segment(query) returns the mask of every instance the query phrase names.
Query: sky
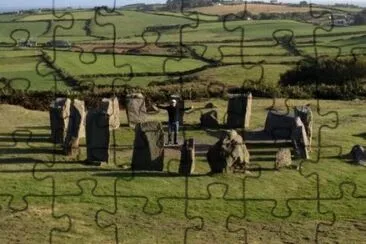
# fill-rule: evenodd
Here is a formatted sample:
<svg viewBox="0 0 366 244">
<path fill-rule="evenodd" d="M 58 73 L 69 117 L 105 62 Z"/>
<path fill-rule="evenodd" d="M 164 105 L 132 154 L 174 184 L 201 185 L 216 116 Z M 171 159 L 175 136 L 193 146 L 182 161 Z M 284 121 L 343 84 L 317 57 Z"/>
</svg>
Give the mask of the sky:
<svg viewBox="0 0 366 244">
<path fill-rule="evenodd" d="M 105 5 L 112 7 L 114 5 L 114 1 L 116 1 L 116 5 L 119 6 L 126 5 L 134 3 L 165 3 L 167 0 L 35 0 L 30 1 L 24 0 L 0 0 L 0 10 L 13 10 L 35 8 L 51 8 L 53 1 L 55 2 L 55 7 L 69 7 L 67 6 L 76 7 L 91 7 Z M 366 0 L 308 0 L 308 2 L 326 4 L 343 3 L 354 4 L 366 7 Z M 302 0 L 279 0 L 279 2 L 288 3 L 298 3 Z M 269 2 L 269 0 L 265 0 L 264 2 Z"/>
</svg>

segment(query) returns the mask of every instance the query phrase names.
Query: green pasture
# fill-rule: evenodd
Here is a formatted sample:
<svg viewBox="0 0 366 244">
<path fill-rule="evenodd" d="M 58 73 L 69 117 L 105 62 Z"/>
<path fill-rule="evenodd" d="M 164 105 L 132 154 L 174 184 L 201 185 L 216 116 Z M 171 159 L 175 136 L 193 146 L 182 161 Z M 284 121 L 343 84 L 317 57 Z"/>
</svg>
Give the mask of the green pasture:
<svg viewBox="0 0 366 244">
<path fill-rule="evenodd" d="M 145 72 L 160 73 L 164 72 L 164 63 L 167 58 L 163 57 L 142 56 L 124 55 L 115 55 L 115 59 L 112 54 L 96 54 L 96 61 L 91 53 L 82 55 L 83 62 L 80 62 L 79 53 L 71 52 L 64 52 L 60 51 L 56 53 L 56 65 L 63 68 L 72 75 L 93 74 L 104 74 L 119 73 L 130 74 L 130 69 L 125 65 L 130 65 L 132 68 L 132 72 L 137 73 Z M 169 59 L 166 63 L 166 72 L 181 72 L 201 67 L 206 64 L 201 61 L 187 58 L 181 60 Z M 53 55 L 50 51 L 48 55 Z M 91 62 L 88 65 L 87 62 Z"/>
<path fill-rule="evenodd" d="M 135 35 L 140 36 L 142 35 L 146 27 L 150 26 L 163 25 L 167 25 L 184 24 L 193 23 L 191 20 L 178 17 L 170 16 L 162 16 L 132 11 L 120 11 L 123 15 L 113 16 L 97 16 L 97 19 L 92 21 L 91 27 L 93 35 L 100 36 L 110 39 L 113 39 L 113 28 L 115 28 L 117 38 L 129 38 L 135 36 Z M 177 29 L 172 32 L 176 35 L 180 31 Z"/>
<path fill-rule="evenodd" d="M 117 86 L 126 85 L 144 87 L 148 86 L 150 82 L 162 82 L 168 79 L 168 77 L 166 76 L 144 76 L 140 77 L 134 77 L 130 78 L 126 77 L 120 78 L 122 77 L 108 78 L 91 78 L 81 79 L 85 81 L 91 81 L 96 85 L 105 85 L 109 86 L 108 89 L 110 89 L 113 85 Z"/>
<path fill-rule="evenodd" d="M 51 228 L 59 228 L 52 232 L 53 240 L 59 242 L 114 242 L 114 226 L 103 228 L 97 227 L 95 217 L 103 227 L 116 221 L 119 241 L 139 243 L 154 240 L 158 242 L 182 242 L 186 228 L 196 224 L 188 221 L 188 217 L 201 216 L 206 224 L 201 231 L 189 230 L 187 237 L 190 243 L 237 243 L 243 236 L 229 232 L 225 227 L 227 215 L 245 216 L 244 220 L 232 223 L 230 228 L 236 229 L 246 227 L 249 241 L 256 242 L 282 240 L 298 242 L 315 240 L 317 223 L 331 223 L 335 220 L 335 225 L 324 225 L 318 238 L 326 242 L 331 238 L 341 243 L 351 240 L 358 244 L 363 241 L 363 232 L 352 227 L 354 223 L 362 224 L 366 212 L 364 198 L 355 198 L 366 195 L 365 167 L 350 164 L 339 156 L 348 153 L 354 144 L 361 144 L 365 141 L 364 133 L 365 101 L 287 100 L 289 106 L 311 103 L 314 113 L 313 148 L 310 160 L 302 162 L 295 160 L 294 164 L 302 164 L 301 171 L 290 169 L 273 170 L 273 163 L 276 146 L 264 155 L 261 148 L 248 147 L 251 155 L 251 168 L 258 169 L 246 174 L 208 176 L 209 167 L 204 155 L 196 157 L 195 175 L 187 178 L 177 175 L 180 154 L 178 150 L 166 149 L 164 173 L 133 174 L 127 170 L 131 160 L 134 134 L 133 129 L 126 126 L 127 121 L 125 111 L 121 111 L 120 117 L 122 126 L 112 133 L 116 150 L 111 149 L 110 162 L 103 166 L 86 166 L 81 163 L 86 157 L 85 139 L 81 140 L 79 158 L 65 157 L 59 151 L 53 156 L 54 147 L 49 141 L 49 112 L 30 111 L 14 106 L 0 105 L 0 125 L 1 141 L 0 170 L 2 177 L 0 194 L 10 193 L 14 198 L 10 206 L 18 210 L 11 214 L 7 204 L 10 198 L 1 194 L 0 225 L 4 234 L 0 236 L 2 242 L 27 241 L 40 243 L 48 241 Z M 219 131 L 198 129 L 195 125 L 199 122 L 200 110 L 185 114 L 185 126 L 181 127 L 180 139 L 194 137 L 197 143 L 214 144 L 218 139 Z M 267 110 L 274 102 L 270 99 L 254 99 L 250 128 L 263 128 Z M 218 99 L 199 102 L 185 101 L 189 105 L 199 108 L 210 102 L 217 106 L 218 116 L 222 122 L 228 101 Z M 118 195 L 127 197 L 118 198 L 116 216 L 109 216 L 106 212 L 96 213 L 102 209 L 114 213 L 114 188 Z M 152 120 L 166 121 L 167 115 L 164 111 L 148 117 Z M 67 229 L 67 221 L 62 217 L 56 220 L 53 216 L 62 216 L 66 214 L 71 218 L 72 225 L 68 232 L 60 232 Z M 335 126 L 337 120 L 334 115 L 320 116 L 331 111 L 337 112 L 339 123 L 334 130 L 323 125 Z M 285 110 L 285 101 L 277 98 L 275 106 Z M 45 197 L 25 197 L 29 204 L 27 209 L 22 197 L 29 194 Z M 51 197 L 54 181 L 55 186 L 54 213 Z M 350 184 L 339 187 L 346 180 L 355 184 L 357 188 Z M 316 201 L 318 183 L 320 197 L 325 200 Z M 188 202 L 184 202 L 186 186 L 188 189 Z M 28 230 L 20 235 L 15 234 L 24 229 Z M 316 108 L 318 103 L 320 109 L 318 115 Z M 267 228 L 279 230 L 274 233 Z M 336 219 L 331 218 L 334 212 Z M 15 137 L 18 143 L 13 143 Z"/>
<path fill-rule="evenodd" d="M 336 35 L 347 34 L 355 34 L 354 31 L 360 34 L 365 33 L 363 26 L 335 27 L 329 32 L 319 29 L 314 29 L 317 27 L 311 24 L 288 20 L 255 20 L 251 21 L 235 21 L 227 22 L 225 27 L 223 22 L 211 23 L 201 23 L 198 27 L 194 28 L 187 27 L 183 29 L 183 42 L 191 42 L 198 41 L 203 42 L 211 40 L 220 41 L 226 40 L 237 41 L 241 40 L 241 30 L 233 30 L 236 28 L 241 26 L 244 30 L 244 40 L 269 39 L 274 39 L 273 34 L 276 31 L 281 29 L 284 31 L 280 31 L 276 34 L 276 38 L 286 35 L 294 35 L 295 38 L 302 37 L 311 37 L 315 34 L 317 37 L 326 36 L 330 33 Z M 172 33 L 164 33 L 161 38 L 161 41 L 178 41 L 177 36 Z"/>
<path fill-rule="evenodd" d="M 0 51 L 0 76 L 12 81 L 11 82 L 11 87 L 15 89 L 31 91 L 40 90 L 64 90 L 68 88 L 65 83 L 56 76 L 57 82 L 52 75 L 46 75 L 53 71 L 43 64 L 39 65 L 39 68 L 37 72 L 37 66 L 40 61 L 39 56 L 34 56 L 38 54 L 33 49 L 33 52 L 29 50 L 30 51 Z"/>
<path fill-rule="evenodd" d="M 67 11 L 63 12 L 55 12 L 55 14 L 52 13 L 40 14 L 29 15 L 24 17 L 20 19 L 17 20 L 19 21 L 33 21 L 54 20 L 68 20 L 72 19 L 77 20 L 85 20 L 89 19 L 94 18 L 95 12 L 93 11 Z"/>
<path fill-rule="evenodd" d="M 290 65 L 262 65 L 258 64 L 256 65 L 233 65 L 215 68 L 205 70 L 196 74 L 200 79 L 205 80 L 209 82 L 216 82 L 216 81 L 229 86 L 235 86 L 239 87 L 246 83 L 246 82 L 253 81 L 257 83 L 267 83 L 265 84 L 276 86 L 280 78 L 280 75 L 294 67 Z"/>
<path fill-rule="evenodd" d="M 39 22 L 19 23 L 14 22 L 12 23 L 0 23 L 0 42 L 2 42 L 14 44 L 14 40 L 12 40 L 11 35 L 12 35 L 15 40 L 19 39 L 20 40 L 26 40 L 28 37 L 28 33 L 30 34 L 29 38 L 33 39 L 33 40 L 37 41 L 37 38 L 47 31 L 48 23 L 46 22 Z"/>
<path fill-rule="evenodd" d="M 162 15 L 166 15 L 170 16 L 186 18 L 195 21 L 196 21 L 198 17 L 199 21 L 219 21 L 218 18 L 218 16 L 214 15 L 208 15 L 197 12 L 193 12 L 190 10 L 186 10 L 188 11 L 179 12 L 161 11 L 152 11 L 147 13 L 151 14 Z"/>
<path fill-rule="evenodd" d="M 21 18 L 23 17 L 18 15 L 12 14 L 1 14 L 0 17 L 0 22 L 7 22 L 14 21 L 20 18 Z"/>
</svg>

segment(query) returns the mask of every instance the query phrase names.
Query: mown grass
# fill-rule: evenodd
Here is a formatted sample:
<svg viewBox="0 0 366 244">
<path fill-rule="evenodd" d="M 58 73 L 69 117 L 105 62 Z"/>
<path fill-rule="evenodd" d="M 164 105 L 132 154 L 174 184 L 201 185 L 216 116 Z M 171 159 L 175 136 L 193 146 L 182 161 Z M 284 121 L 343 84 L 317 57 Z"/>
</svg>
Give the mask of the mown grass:
<svg viewBox="0 0 366 244">
<path fill-rule="evenodd" d="M 39 52 L 38 50 L 17 50 L 13 51 L 5 50 L 0 52 L 0 67 L 1 71 L 0 76 L 12 81 L 10 84 L 12 88 L 17 89 L 30 91 L 33 90 L 64 90 L 68 88 L 63 81 L 56 77 L 57 81 L 56 82 L 53 75 L 44 75 L 50 73 L 52 74 L 52 70 L 44 65 L 40 65 L 37 72 L 37 66 L 40 61 Z"/>
<path fill-rule="evenodd" d="M 13 22 L 15 23 L 0 23 L 0 42 L 10 43 L 14 45 L 16 44 L 16 40 L 19 39 L 27 40 L 29 33 L 29 38 L 33 39 L 33 40 L 37 41 L 37 39 L 36 38 L 43 34 L 47 29 L 48 23 L 46 22 L 35 22 L 23 23 L 19 23 Z M 10 37 L 13 36 L 14 40 Z"/>
<path fill-rule="evenodd" d="M 94 17 L 95 12 L 93 11 L 68 11 L 66 12 L 56 12 L 55 14 L 51 13 L 39 14 L 29 15 L 24 17 L 20 19 L 17 20 L 19 21 L 31 21 L 50 20 L 66 20 L 70 19 L 79 20 L 86 20 Z M 67 12 L 68 14 L 61 18 L 60 17 Z"/>
<path fill-rule="evenodd" d="M 79 57 L 79 53 L 67 52 L 61 52 L 56 53 L 56 65 L 63 68 L 72 75 L 93 74 L 129 74 L 131 70 L 127 67 L 117 67 L 123 65 L 130 65 L 132 68 L 132 72 L 136 73 L 143 72 L 164 73 L 164 63 L 167 58 L 163 57 L 136 56 L 128 55 L 115 55 L 115 66 L 113 55 L 109 54 L 97 54 L 95 62 L 92 54 L 85 54 L 82 57 L 83 62 L 80 61 Z M 179 61 L 171 60 L 166 62 L 166 72 L 181 72 L 197 68 L 206 64 L 204 62 L 192 59 L 186 58 Z M 86 62 L 93 62 L 87 65 Z"/>
<path fill-rule="evenodd" d="M 160 16 L 146 13 L 131 11 L 118 11 L 122 15 L 102 16 L 97 16 L 97 20 L 93 19 L 91 26 L 92 34 L 97 36 L 101 36 L 109 39 L 113 39 L 112 34 L 114 25 L 116 32 L 116 38 L 130 38 L 136 36 L 134 35 L 141 36 L 144 32 L 145 28 L 149 26 L 164 25 L 168 25 L 183 24 L 192 23 L 191 20 L 178 17 L 170 16 Z M 179 29 L 174 31 L 175 35 L 179 34 Z M 135 23 L 132 26 L 131 23 Z"/>
<path fill-rule="evenodd" d="M 195 175 L 188 178 L 176 176 L 179 156 L 179 151 L 167 149 L 165 156 L 165 174 L 134 175 L 115 166 L 123 164 L 128 165 L 131 161 L 132 151 L 124 148 L 133 144 L 134 129 L 123 126 L 115 132 L 117 148 L 116 154 L 111 152 L 109 165 L 101 167 L 84 166 L 77 161 L 85 159 L 85 141 L 81 140 L 81 154 L 79 159 L 65 157 L 58 154 L 54 158 L 50 150 L 54 147 L 48 142 L 49 128 L 48 113 L 25 110 L 17 107 L 5 105 L 0 105 L 0 113 L 7 116 L 0 116 L 1 150 L 0 162 L 2 181 L 0 192 L 13 194 L 14 198 L 11 206 L 18 209 L 26 206 L 21 197 L 27 194 L 52 195 L 52 181 L 45 176 L 51 176 L 55 181 L 56 204 L 54 211 L 57 217 L 67 213 L 73 222 L 69 233 L 54 232 L 54 240 L 61 241 L 113 242 L 113 227 L 102 229 L 96 225 L 95 216 L 99 217 L 98 223 L 104 226 L 116 222 L 119 230 L 118 236 L 121 241 L 142 243 L 148 238 L 161 242 L 182 242 L 186 228 L 196 223 L 188 221 L 184 214 L 186 209 L 189 217 L 200 216 L 205 220 L 205 227 L 200 231 L 188 231 L 187 239 L 194 243 L 237 243 L 243 235 L 228 232 L 225 226 L 227 215 L 246 216 L 244 220 L 236 222 L 232 219 L 231 229 L 246 227 L 250 241 L 289 240 L 297 242 L 315 239 L 316 224 L 322 222 L 331 224 L 332 216 L 325 211 L 334 212 L 337 218 L 334 226 L 324 226 L 319 236 L 323 241 L 336 240 L 342 242 L 348 239 L 340 225 L 349 228 L 349 233 L 356 242 L 362 241 L 362 234 L 351 223 L 363 223 L 365 211 L 363 200 L 352 197 L 352 184 L 342 188 L 346 193 L 342 199 L 336 199 L 342 195 L 339 187 L 342 182 L 349 181 L 357 185 L 355 196 L 366 196 L 364 172 L 365 168 L 351 165 L 339 157 L 338 149 L 331 146 L 338 146 L 343 149 L 341 154 L 347 153 L 354 144 L 362 144 L 364 140 L 363 132 L 366 128 L 362 122 L 366 115 L 362 109 L 365 105 L 365 101 L 319 101 L 321 114 L 330 111 L 337 111 L 340 125 L 335 129 L 322 128 L 323 125 L 335 125 L 336 118 L 332 116 L 322 116 L 314 112 L 314 130 L 312 160 L 303 163 L 301 174 L 295 170 L 285 169 L 278 171 L 269 170 L 273 167 L 273 161 L 261 161 L 262 155 L 258 154 L 257 149 L 250 149 L 252 164 L 258 164 L 268 169 L 248 174 L 206 176 L 209 169 L 204 157 L 197 157 Z M 6 242 L 18 240 L 23 241 L 36 242 L 48 240 L 50 229 L 57 226 L 67 228 L 67 222 L 64 217 L 56 221 L 52 216 L 50 197 L 28 197 L 29 207 L 27 211 L 21 211 L 11 216 L 5 205 L 10 198 L 1 197 L 2 203 L 2 237 Z M 263 127 L 267 108 L 274 102 L 269 99 L 254 99 L 252 113 L 251 128 Z M 187 127 L 181 130 L 180 137 L 194 137 L 198 143 L 213 143 L 218 139 L 207 131 L 194 129 Z M 303 177 L 315 172 L 319 177 L 320 197 L 329 198 L 320 201 L 320 210 L 323 214 L 317 213 L 317 200 L 310 200 L 317 195 L 317 177 Z M 103 212 L 95 215 L 98 210 L 103 209 L 114 212 L 114 182 L 118 194 L 126 196 L 118 199 L 117 204 L 118 209 L 115 216 Z M 224 116 L 226 105 L 225 100 L 209 100 L 217 106 L 220 119 Z M 185 122 L 189 125 L 198 123 L 200 112 L 193 112 L 185 116 Z M 316 100 L 289 100 L 288 105 L 298 105 L 310 102 L 316 111 Z M 151 120 L 165 121 L 167 114 L 150 115 Z M 187 101 L 187 105 L 193 104 L 197 109 L 209 101 L 201 102 Z M 185 207 L 185 184 L 188 184 L 188 195 L 192 198 Z M 276 106 L 284 108 L 284 99 L 276 99 Z M 127 124 L 126 115 L 121 111 L 121 124 Z M 14 234 L 26 227 L 27 231 L 20 236 Z M 247 200 L 245 210 L 241 200 L 244 196 Z M 29 134 L 28 130 L 32 132 L 33 139 L 27 140 Z M 158 206 L 157 199 L 164 197 L 160 202 L 162 209 Z M 37 180 L 32 177 L 33 167 Z M 292 198 L 299 200 L 289 200 L 287 209 L 286 200 Z M 222 199 L 227 186 L 227 194 Z M 283 228 L 273 233 L 279 227 Z M 136 196 L 146 197 L 148 200 Z M 14 137 L 17 142 L 14 146 Z"/>
</svg>

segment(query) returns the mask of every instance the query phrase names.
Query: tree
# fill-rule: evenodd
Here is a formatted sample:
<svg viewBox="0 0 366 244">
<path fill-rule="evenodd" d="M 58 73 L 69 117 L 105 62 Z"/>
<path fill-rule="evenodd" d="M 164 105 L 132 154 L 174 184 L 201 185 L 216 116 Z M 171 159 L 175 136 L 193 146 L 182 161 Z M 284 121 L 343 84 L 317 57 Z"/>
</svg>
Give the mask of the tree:
<svg viewBox="0 0 366 244">
<path fill-rule="evenodd" d="M 307 1 L 300 1 L 299 5 L 302 7 L 304 6 L 308 6 L 308 5 Z"/>
</svg>

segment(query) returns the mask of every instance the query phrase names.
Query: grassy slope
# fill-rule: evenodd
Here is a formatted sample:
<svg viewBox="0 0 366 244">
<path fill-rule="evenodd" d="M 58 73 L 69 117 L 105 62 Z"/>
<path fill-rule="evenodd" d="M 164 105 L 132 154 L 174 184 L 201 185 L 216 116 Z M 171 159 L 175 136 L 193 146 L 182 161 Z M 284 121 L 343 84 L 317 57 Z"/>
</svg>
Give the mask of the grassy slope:
<svg viewBox="0 0 366 244">
<path fill-rule="evenodd" d="M 13 80 L 11 86 L 16 89 L 26 90 L 50 90 L 54 89 L 56 83 L 52 75 L 44 76 L 43 75 L 52 71 L 48 68 L 43 65 L 39 65 L 39 72 L 37 72 L 37 66 L 40 61 L 39 56 L 39 50 L 19 50 L 13 51 L 5 50 L 0 52 L 0 67 L 2 71 L 0 75 L 2 77 Z M 68 87 L 61 81 L 57 81 L 57 90 L 64 90 Z"/>
<path fill-rule="evenodd" d="M 142 211 L 145 199 L 127 197 L 119 200 L 116 218 L 101 213 L 99 223 L 103 225 L 116 221 L 120 231 L 119 238 L 128 242 L 142 242 L 151 239 L 161 242 L 181 242 L 184 236 L 184 229 L 196 222 L 188 222 L 184 215 L 185 206 L 183 200 L 166 199 L 161 201 L 163 212 L 159 214 L 158 197 L 184 197 L 185 178 L 173 176 L 177 169 L 179 153 L 173 150 L 166 150 L 165 171 L 174 174 L 136 176 L 133 179 L 130 173 L 115 167 L 115 164 L 128 164 L 131 160 L 131 151 L 122 149 L 123 145 L 133 145 L 133 130 L 127 127 L 122 127 L 116 131 L 117 150 L 115 160 L 111 154 L 111 165 L 100 168 L 84 166 L 77 162 L 71 163 L 74 159 L 56 155 L 56 164 L 43 165 L 42 162 L 53 162 L 53 157 L 49 150 L 53 147 L 47 140 L 49 132 L 48 125 L 48 113 L 29 111 L 14 106 L 0 105 L 1 118 L 1 142 L 0 171 L 2 178 L 0 193 L 11 193 L 14 197 L 13 208 L 21 208 L 25 206 L 20 196 L 28 194 L 51 194 L 52 186 L 50 180 L 36 181 L 31 174 L 34 166 L 36 178 L 54 177 L 56 194 L 65 196 L 56 197 L 55 215 L 68 214 L 72 220 L 72 227 L 69 233 L 54 232 L 54 240 L 61 241 L 113 242 L 113 228 L 100 229 L 94 221 L 95 212 L 102 208 L 113 212 L 114 206 L 112 197 L 98 197 L 98 195 L 113 195 L 113 184 L 116 179 L 117 193 L 125 195 L 139 195 L 148 197 L 151 201 L 146 204 L 145 215 Z M 326 223 L 332 218 L 329 214 L 316 214 L 316 201 L 293 200 L 288 204 L 294 212 L 289 217 L 282 219 L 272 215 L 283 216 L 289 215 L 285 204 L 287 198 L 316 197 L 316 182 L 314 177 L 306 178 L 294 170 L 284 169 L 278 172 L 270 171 L 263 171 L 257 180 L 258 172 L 254 172 L 246 178 L 245 197 L 259 201 L 248 200 L 246 208 L 247 221 L 241 223 L 248 230 L 248 240 L 265 242 L 278 240 L 299 242 L 314 240 L 316 223 L 322 220 Z M 357 184 L 356 196 L 366 194 L 364 173 L 366 168 L 352 166 L 337 158 L 338 150 L 327 146 L 335 145 L 343 147 L 342 154 L 347 153 L 354 144 L 362 143 L 365 138 L 361 135 L 365 129 L 362 122 L 366 114 L 362 113 L 365 102 L 320 101 L 321 113 L 336 110 L 339 116 L 339 127 L 335 130 L 324 128 L 318 131 L 321 125 L 335 123 L 332 116 L 323 117 L 315 113 L 314 135 L 312 159 L 316 160 L 320 138 L 322 149 L 319 162 L 305 162 L 303 168 L 304 175 L 316 172 L 319 176 L 321 198 L 340 197 L 339 184 L 347 180 Z M 237 199 L 242 197 L 242 174 L 226 176 L 198 176 L 188 178 L 189 196 L 200 200 L 188 200 L 187 214 L 192 217 L 201 216 L 205 221 L 205 226 L 201 232 L 188 231 L 187 239 L 194 243 L 236 243 L 244 237 L 225 231 L 225 221 L 228 214 L 243 215 L 242 204 L 238 200 L 227 201 L 220 200 L 225 189 L 224 185 L 213 185 L 210 189 L 213 195 L 210 201 L 204 200 L 208 195 L 206 187 L 211 183 L 223 183 L 228 185 L 227 199 Z M 5 235 L 1 235 L 3 241 L 12 242 L 16 240 L 32 242 L 47 241 L 49 232 L 52 227 L 67 227 L 67 222 L 62 219 L 57 221 L 51 216 L 51 198 L 28 197 L 29 209 L 10 215 L 6 206 L 8 198 L 0 196 L 2 208 L 0 226 Z M 358 231 L 352 224 L 361 224 L 366 212 L 364 203 L 350 196 L 351 187 L 345 187 L 344 200 L 321 200 L 320 211 L 333 210 L 338 220 L 334 226 L 323 226 L 322 233 L 318 236 L 324 241 L 333 240 L 343 242 L 351 237 L 355 241 L 361 241 L 363 231 Z M 270 99 L 254 99 L 251 128 L 263 127 L 266 112 L 265 108 L 273 103 Z M 217 139 L 204 131 L 186 129 L 186 137 L 194 137 L 201 143 L 214 143 Z M 270 169 L 274 164 L 270 161 L 259 161 L 263 157 L 252 149 L 251 154 L 252 163 L 256 163 Z M 209 170 L 204 158 L 197 157 L 195 174 L 204 174 Z M 86 190 L 81 194 L 76 182 L 87 178 L 97 180 L 95 192 L 90 194 L 94 184 L 90 181 L 84 181 L 79 184 Z M 211 100 L 218 107 L 220 119 L 224 114 L 226 102 L 222 100 Z M 33 138 L 26 144 L 27 131 L 18 131 L 14 134 L 18 142 L 14 147 L 11 133 L 17 130 L 31 130 Z M 199 112 L 187 115 L 185 121 L 190 124 L 198 123 Z M 297 105 L 309 102 L 315 107 L 316 101 L 291 101 L 289 105 Z M 259 199 L 276 199 L 278 206 L 271 215 L 273 202 Z M 85 158 L 85 143 L 82 139 L 80 161 Z M 151 119 L 166 120 L 166 115 L 162 113 L 151 117 Z M 121 123 L 126 124 L 126 115 L 121 112 Z M 283 106 L 284 100 L 278 100 L 276 105 Z M 205 104 L 194 102 L 195 108 Z M 21 235 L 15 235 L 25 228 Z M 240 227 L 233 224 L 232 229 Z M 345 234 L 343 227 L 349 229 Z"/>
<path fill-rule="evenodd" d="M 56 63 L 59 67 L 63 67 L 68 72 L 74 75 L 107 73 L 129 73 L 129 68 L 122 68 L 114 67 L 112 55 L 98 54 L 96 62 L 89 64 L 85 64 L 79 61 L 79 53 L 62 52 L 58 52 L 56 58 Z M 140 72 L 164 72 L 163 66 L 164 62 L 167 58 L 163 57 L 152 57 L 140 56 L 142 57 L 127 55 L 116 55 L 116 66 L 128 64 L 132 66 L 133 72 L 139 73 Z M 181 71 L 190 70 L 206 64 L 203 62 L 191 59 L 185 59 L 179 62 L 170 61 L 166 63 L 167 72 Z M 84 62 L 91 61 L 93 60 L 93 54 L 85 54 L 83 57 Z"/>
</svg>

